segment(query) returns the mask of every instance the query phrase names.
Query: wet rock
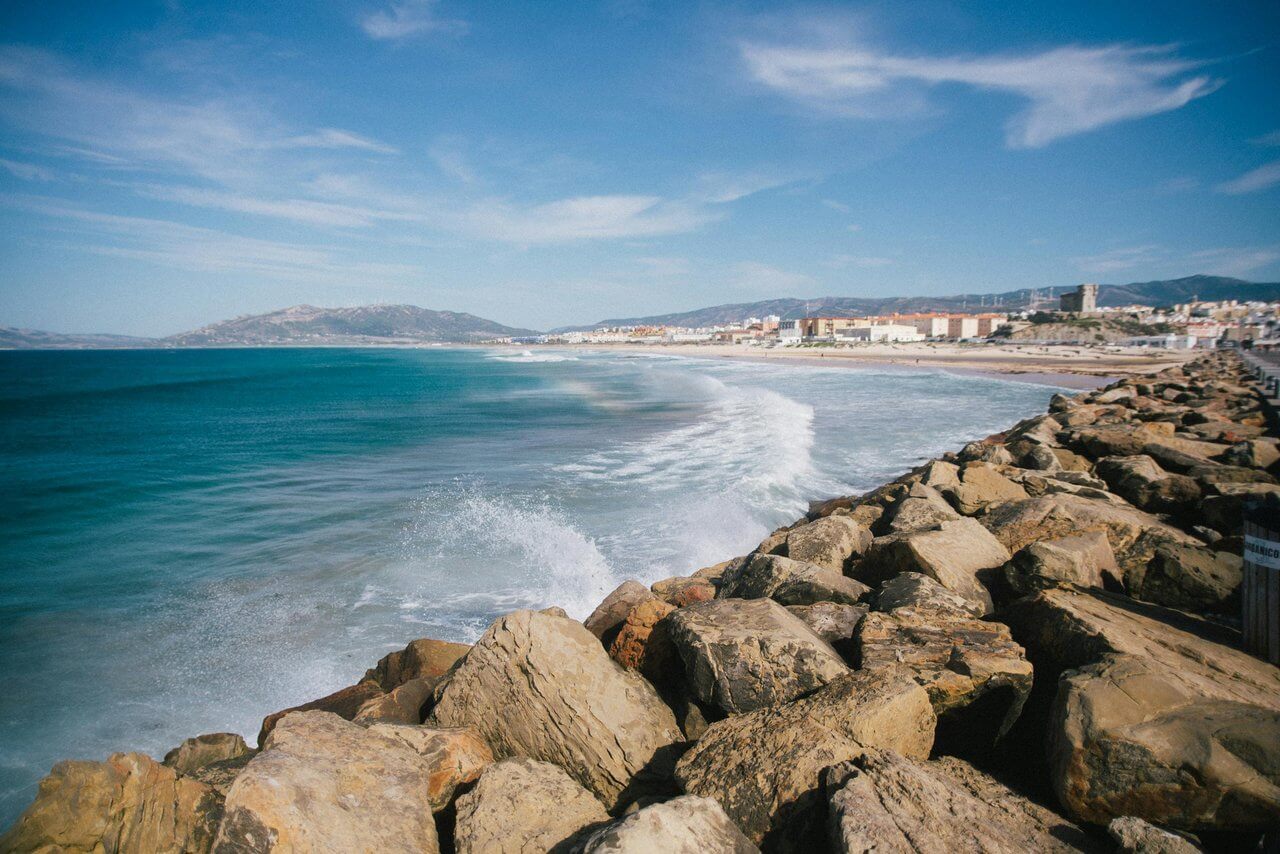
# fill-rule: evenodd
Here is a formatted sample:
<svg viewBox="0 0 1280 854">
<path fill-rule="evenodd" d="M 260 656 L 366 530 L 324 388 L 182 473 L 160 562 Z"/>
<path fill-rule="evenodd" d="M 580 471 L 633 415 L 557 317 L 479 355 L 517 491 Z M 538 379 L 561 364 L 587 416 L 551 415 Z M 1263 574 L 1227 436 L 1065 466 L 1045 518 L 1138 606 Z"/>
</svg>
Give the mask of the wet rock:
<svg viewBox="0 0 1280 854">
<path fill-rule="evenodd" d="M 66 761 L 58 763 L 40 783 L 36 799 L 0 839 L 0 852 L 169 852 L 208 852 L 222 814 L 222 798 L 210 787 L 138 753 L 116 753 L 104 762 Z"/>
<path fill-rule="evenodd" d="M 893 612 L 899 609 L 920 610 L 935 610 L 979 617 L 986 611 L 983 606 L 949 590 L 928 576 L 913 572 L 905 572 L 883 583 L 878 592 L 876 602 L 876 611 Z"/>
<path fill-rule="evenodd" d="M 847 516 L 830 516 L 809 523 L 791 531 L 787 538 L 787 556 L 794 560 L 803 561 L 841 573 L 851 559 L 862 554 L 872 539 L 870 531 L 864 526 Z"/>
<path fill-rule="evenodd" d="M 1023 854 L 1027 852 L 1104 851 L 1079 828 L 1051 811 L 1022 797 L 989 776 L 958 759 L 947 757 L 928 762 L 914 761 L 887 750 L 869 750 L 853 760 L 832 766 L 823 777 L 830 808 L 827 821 L 830 845 L 836 852 L 936 852 L 973 851 L 988 854 Z"/>
<path fill-rule="evenodd" d="M 810 605 L 819 602 L 835 602 L 845 604 L 855 604 L 870 593 L 870 588 L 853 579 L 845 577 L 840 571 L 790 558 L 755 553 L 742 563 L 733 574 L 723 576 L 717 597 L 723 599 L 730 598 L 749 599 L 770 598 L 784 605 Z"/>
<path fill-rule="evenodd" d="M 684 663 L 686 679 L 693 696 L 732 715 L 783 702 L 813 690 L 849 671 L 847 666 L 834 649 L 811 630 L 804 622 L 771 599 L 723 599 L 691 606 L 673 613 L 667 620 L 671 637 Z"/>
<path fill-rule="evenodd" d="M 365 674 L 364 680 L 376 682 L 383 690 L 389 692 L 412 679 L 443 676 L 469 649 L 469 645 L 426 638 L 412 641 L 403 650 L 390 653 L 379 660 L 376 666 Z"/>
<path fill-rule="evenodd" d="M 733 823 L 715 800 L 694 796 L 683 796 L 661 803 L 648 806 L 593 833 L 582 846 L 583 854 L 648 854 L 661 851 L 665 854 L 750 854 L 760 851 Z"/>
<path fill-rule="evenodd" d="M 187 775 L 199 769 L 215 763 L 233 759 L 248 755 L 251 751 L 241 736 L 235 733 L 212 733 L 187 739 L 164 756 L 163 764 L 175 770 L 178 774 Z"/>
<path fill-rule="evenodd" d="M 357 723 L 368 724 L 381 722 L 414 725 L 421 724 L 429 710 L 434 691 L 440 681 L 440 677 L 419 677 L 407 681 L 389 692 L 366 701 L 360 708 L 352 720 Z"/>
<path fill-rule="evenodd" d="M 1025 489 L 1002 475 L 990 464 L 982 462 L 970 462 L 960 470 L 960 481 L 958 485 L 943 488 L 941 492 L 959 513 L 970 516 L 985 512 L 987 508 L 998 504 L 1028 498 Z"/>
<path fill-rule="evenodd" d="M 575 621 L 519 610 L 496 620 L 463 660 L 437 698 L 429 720 L 443 726 L 474 726 L 499 758 L 521 756 L 556 763 L 609 807 L 616 806 L 626 791 L 631 797 L 660 782 L 668 769 L 663 764 L 674 743 L 684 740 L 671 713 L 647 680 L 616 665 L 595 636 Z"/>
<path fill-rule="evenodd" d="M 282 718 L 291 713 L 309 711 L 323 711 L 332 713 L 348 721 L 352 720 L 364 704 L 371 699 L 381 696 L 385 693 L 377 681 L 363 681 L 356 685 L 345 688 L 319 699 L 273 713 L 264 718 L 258 736 L 257 743 L 260 749 L 265 745 L 267 737 Z"/>
<path fill-rule="evenodd" d="M 648 588 L 634 580 L 628 579 L 609 594 L 584 622 L 584 626 L 607 646 L 611 643 L 618 630 L 633 608 L 642 602 L 656 598 L 655 594 Z"/>
<path fill-rule="evenodd" d="M 1186 545 L 1167 545 L 1157 549 L 1133 595 L 1144 600 L 1169 607 L 1193 611 L 1220 610 L 1230 604 L 1234 606 L 1243 576 L 1242 560 L 1239 556 Z"/>
<path fill-rule="evenodd" d="M 918 572 L 932 578 L 948 589 L 981 606 L 986 614 L 991 612 L 992 602 L 989 592 L 979 579 L 979 574 L 1002 566 L 1010 559 L 1009 551 L 976 520 L 966 518 L 942 523 L 936 530 L 893 535 L 876 539 L 854 572 L 855 577 L 867 584 L 875 585 L 904 572 Z"/>
<path fill-rule="evenodd" d="M 855 672 L 842 677 L 802 699 L 715 722 L 677 765 L 677 778 L 685 792 L 715 799 L 750 840 L 773 850 L 820 850 L 823 809 L 819 782 L 823 769 L 861 754 L 868 747 L 886 748 L 920 760 L 927 757 L 932 746 L 935 717 L 926 692 L 905 671 Z"/>
<path fill-rule="evenodd" d="M 1023 595 L 1043 589 L 1066 585 L 1102 588 L 1108 578 L 1118 584 L 1120 571 L 1106 535 L 1103 531 L 1089 531 L 1083 533 L 1057 539 L 1034 543 L 1020 550 L 1005 567 L 1006 578 L 1010 587 L 1016 595 Z"/>
<path fill-rule="evenodd" d="M 560 768 L 552 764 L 521 758 L 510 758 L 491 765 L 482 774 L 473 789 L 458 798 L 455 837 L 457 854 L 536 854 L 540 852 L 568 852 L 582 833 L 609 819 L 604 805 Z"/>
</svg>

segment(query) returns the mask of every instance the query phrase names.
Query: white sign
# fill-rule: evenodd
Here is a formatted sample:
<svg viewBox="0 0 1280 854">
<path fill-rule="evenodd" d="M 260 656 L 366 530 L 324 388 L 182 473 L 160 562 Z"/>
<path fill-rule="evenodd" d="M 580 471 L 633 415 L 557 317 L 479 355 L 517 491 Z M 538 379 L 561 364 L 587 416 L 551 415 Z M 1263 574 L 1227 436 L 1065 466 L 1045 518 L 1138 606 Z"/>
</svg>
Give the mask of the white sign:
<svg viewBox="0 0 1280 854">
<path fill-rule="evenodd" d="M 1280 569 L 1280 543 L 1252 536 L 1246 535 L 1244 545 L 1244 559 L 1256 565 L 1274 569 Z"/>
</svg>

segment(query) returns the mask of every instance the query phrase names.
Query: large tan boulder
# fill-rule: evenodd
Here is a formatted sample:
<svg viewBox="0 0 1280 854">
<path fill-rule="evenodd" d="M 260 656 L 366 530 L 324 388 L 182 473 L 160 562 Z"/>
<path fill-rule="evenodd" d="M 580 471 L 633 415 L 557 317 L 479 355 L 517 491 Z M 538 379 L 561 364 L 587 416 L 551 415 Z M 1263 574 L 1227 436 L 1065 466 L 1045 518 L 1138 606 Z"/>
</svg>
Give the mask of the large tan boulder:
<svg viewBox="0 0 1280 854">
<path fill-rule="evenodd" d="M 522 758 L 509 758 L 493 764 L 483 772 L 473 789 L 458 798 L 454 841 L 457 854 L 545 854 L 552 851 L 568 851 L 579 834 L 607 821 L 609 817 L 603 804 L 561 769 L 553 764 Z"/>
<path fill-rule="evenodd" d="M 164 755 L 163 764 L 174 769 L 178 774 L 186 775 L 212 764 L 237 759 L 251 752 L 241 735 L 234 733 L 211 733 L 187 739 Z"/>
<path fill-rule="evenodd" d="M 877 538 L 853 572 L 855 577 L 867 584 L 876 585 L 903 572 L 917 572 L 932 578 L 943 586 L 982 607 L 985 614 L 992 611 L 992 600 L 989 592 L 978 576 L 1001 567 L 1011 558 L 1004 545 L 976 520 L 964 518 L 942 523 L 937 529 L 900 534 Z"/>
<path fill-rule="evenodd" d="M 1191 509 L 1201 496 L 1201 490 L 1196 480 L 1185 475 L 1166 472 L 1151 456 L 1142 455 L 1108 457 L 1097 460 L 1096 471 L 1114 492 L 1141 509 L 1156 513 L 1183 513 Z"/>
<path fill-rule="evenodd" d="M 435 852 L 439 850 L 433 812 L 444 809 L 458 785 L 475 778 L 491 757 L 476 734 L 463 731 L 432 731 L 417 727 L 378 725 L 366 729 L 327 712 L 294 712 L 280 721 L 267 740 L 264 750 L 243 769 L 227 793 L 225 817 L 215 847 L 215 852 L 322 851 L 379 852 Z"/>
<path fill-rule="evenodd" d="M 597 638 L 576 621 L 529 611 L 518 611 L 497 619 L 462 661 L 440 693 L 429 719 L 440 726 L 474 726 L 487 740 L 497 758 L 523 756 L 557 764 L 612 809 L 624 797 L 642 793 L 649 777 L 635 779 L 642 770 L 661 777 L 664 758 L 683 737 L 674 717 L 647 680 L 613 663 Z"/>
<path fill-rule="evenodd" d="M 640 603 L 634 607 L 624 622 L 610 648 L 610 657 L 626 669 L 638 671 L 656 685 L 679 667 L 678 657 L 666 627 L 662 622 L 665 617 L 676 610 L 676 606 L 660 599 L 654 598 Z"/>
<path fill-rule="evenodd" d="M 353 719 L 365 703 L 374 698 L 383 696 L 384 690 L 376 681 L 362 681 L 356 685 L 347 687 L 324 697 L 273 713 L 264 718 L 258 736 L 257 743 L 260 749 L 265 745 L 267 738 L 279 721 L 291 713 L 306 711 L 322 711 L 335 714 L 348 721 Z"/>
<path fill-rule="evenodd" d="M 988 747 L 1006 733 L 1017 718 L 1031 690 L 1034 674 L 1021 646 L 1012 641 L 1008 627 L 949 612 L 902 610 L 891 613 L 874 612 L 867 614 L 858 627 L 856 638 L 857 660 L 862 669 L 871 671 L 905 667 L 928 693 L 938 720 L 938 742 L 954 752 L 967 746 Z"/>
<path fill-rule="evenodd" d="M 1024 488 L 1001 474 L 994 466 L 985 462 L 969 462 L 960 469 L 959 484 L 942 487 L 941 492 L 962 515 L 971 516 L 985 512 L 989 507 L 1006 502 L 1024 499 L 1029 496 Z"/>
<path fill-rule="evenodd" d="M 831 849 L 842 854 L 870 852 L 981 852 L 985 854 L 1025 854 L 1031 852 L 1068 852 L 1108 850 L 1067 820 L 1022 796 L 960 759 L 945 757 L 929 762 L 916 761 L 887 750 L 868 750 L 856 758 L 828 769 L 824 780 L 829 806 L 827 826 Z"/>
<path fill-rule="evenodd" d="M 1243 579 L 1243 560 L 1238 555 L 1185 545 L 1170 545 L 1158 547 L 1132 594 L 1144 600 L 1169 607 L 1195 611 L 1220 610 L 1229 604 L 1238 608 L 1238 592 Z"/>
<path fill-rule="evenodd" d="M 411 641 L 403 650 L 390 653 L 379 660 L 375 667 L 366 672 L 364 681 L 376 682 L 386 693 L 413 679 L 443 676 L 469 649 L 469 645 L 427 638 Z"/>
<path fill-rule="evenodd" d="M 848 672 L 848 667 L 835 650 L 810 629 L 804 622 L 771 599 L 719 599 L 681 609 L 667 617 L 668 630 L 684 664 L 687 683 L 695 698 L 733 715 L 783 702 L 813 690 Z"/>
<path fill-rule="evenodd" d="M 912 484 L 908 495 L 889 507 L 882 518 L 876 530 L 888 533 L 900 533 L 934 528 L 943 522 L 957 519 L 961 517 L 937 490 L 923 483 Z M 956 486 L 960 486 L 957 479 Z"/>
<path fill-rule="evenodd" d="M 582 846 L 583 854 L 741 854 L 756 854 L 759 850 L 733 823 L 715 800 L 694 796 L 684 796 L 646 807 L 591 834 Z"/>
<path fill-rule="evenodd" d="M 884 612 L 895 612 L 899 610 L 953 612 L 957 614 L 981 617 L 986 612 L 983 606 L 947 589 L 930 577 L 917 572 L 904 572 L 883 583 L 877 591 L 875 609 Z"/>
<path fill-rule="evenodd" d="M 440 681 L 440 677 L 418 677 L 407 681 L 393 689 L 388 693 L 379 695 L 365 701 L 352 719 L 355 723 L 368 724 L 380 722 L 416 725 L 421 723 L 431 703 L 434 691 Z"/>
<path fill-rule="evenodd" d="M 651 591 L 661 600 L 676 607 L 681 607 L 715 598 L 716 586 L 708 577 L 690 576 L 677 576 L 661 580 L 651 585 Z"/>
<path fill-rule="evenodd" d="M 194 854 L 209 851 L 222 813 L 221 797 L 209 786 L 185 777 L 144 755 L 135 753 L 116 753 L 104 762 L 66 761 L 58 763 L 40 783 L 36 799 L 0 839 L 0 852 L 155 852 L 159 854 Z"/>
<path fill-rule="evenodd" d="M 848 516 L 828 516 L 794 529 L 787 536 L 787 556 L 792 559 L 811 563 L 841 573 L 851 559 L 862 554 L 873 539 L 868 529 Z"/>
<path fill-rule="evenodd" d="M 868 747 L 888 748 L 917 759 L 926 759 L 932 746 L 936 719 L 927 694 L 906 671 L 853 671 L 804 698 L 715 722 L 677 765 L 676 777 L 686 793 L 715 799 L 750 840 L 773 850 L 820 850 L 822 806 L 819 781 L 824 768 L 855 757 Z"/>
<path fill-rule="evenodd" d="M 819 602 L 833 602 L 845 604 L 855 604 L 870 594 L 870 588 L 854 579 L 848 578 L 839 570 L 790 558 L 764 554 L 754 554 L 723 577 L 716 597 L 724 599 L 730 598 L 747 599 L 770 598 L 784 605 L 810 605 Z"/>
<path fill-rule="evenodd" d="M 807 606 L 788 606 L 787 610 L 798 617 L 821 638 L 832 646 L 840 655 L 848 660 L 853 653 L 852 641 L 858 625 L 869 609 L 866 605 L 849 605 L 830 602 L 822 602 Z"/>
<path fill-rule="evenodd" d="M 1099 591 L 1048 590 L 1013 603 L 1004 618 L 1036 667 L 1037 679 L 1048 680 L 1062 672 L 1048 733 L 1053 784 L 1063 805 L 1078 819 L 1101 824 L 1126 814 L 1181 830 L 1257 830 L 1280 823 L 1280 669 L 1234 648 L 1232 634 L 1194 617 Z"/>
<path fill-rule="evenodd" d="M 594 635 L 607 645 L 611 642 L 617 631 L 633 608 L 642 602 L 656 598 L 654 592 L 637 581 L 628 579 L 611 592 L 584 621 L 584 626 Z"/>
<path fill-rule="evenodd" d="M 1119 583 L 1120 571 L 1105 531 L 1089 531 L 1084 533 L 1033 543 L 1020 550 L 1005 567 L 1006 580 L 1016 595 L 1023 595 L 1043 589 L 1066 585 L 1084 587 L 1103 588 L 1107 578 Z"/>
</svg>

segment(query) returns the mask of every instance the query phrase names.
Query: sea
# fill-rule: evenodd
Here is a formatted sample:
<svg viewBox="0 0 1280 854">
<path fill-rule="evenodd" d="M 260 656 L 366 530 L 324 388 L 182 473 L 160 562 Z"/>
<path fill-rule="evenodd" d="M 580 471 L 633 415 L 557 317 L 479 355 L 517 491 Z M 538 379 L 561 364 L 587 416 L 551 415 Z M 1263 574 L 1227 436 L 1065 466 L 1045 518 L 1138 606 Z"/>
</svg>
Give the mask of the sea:
<svg viewBox="0 0 1280 854">
<path fill-rule="evenodd" d="M 114 751 L 143 751 L 158 758 L 184 738 L 206 732 L 239 731 L 252 743 L 263 715 L 355 683 L 379 657 L 419 636 L 473 642 L 496 616 L 514 609 L 559 605 L 579 619 L 625 578 L 649 583 L 743 554 L 774 528 L 798 518 L 810 500 L 867 490 L 924 460 L 1042 411 L 1054 387 L 928 370 L 851 368 L 687 358 L 645 353 L 466 348 L 374 349 L 370 348 L 3 352 L 0 358 L 0 825 L 7 826 L 32 799 L 39 779 L 61 758 L 102 759 Z"/>
</svg>

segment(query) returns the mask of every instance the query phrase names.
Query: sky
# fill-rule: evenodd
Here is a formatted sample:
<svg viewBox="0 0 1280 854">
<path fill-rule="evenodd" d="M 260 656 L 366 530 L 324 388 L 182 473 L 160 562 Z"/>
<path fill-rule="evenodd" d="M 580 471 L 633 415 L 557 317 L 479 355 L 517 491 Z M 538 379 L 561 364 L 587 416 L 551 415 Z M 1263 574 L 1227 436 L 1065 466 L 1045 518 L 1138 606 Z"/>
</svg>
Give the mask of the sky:
<svg viewBox="0 0 1280 854">
<path fill-rule="evenodd" d="M 63 2 L 0 8 L 0 324 L 56 331 L 168 335 L 222 319 L 304 303 L 333 306 L 397 302 L 477 314 L 514 326 L 536 329 L 775 297 L 933 295 L 1215 274 L 1280 281 L 1280 3 L 1057 3 L 949 2 L 814 4 L 400 0 L 311 0 L 307 2 Z"/>
</svg>

